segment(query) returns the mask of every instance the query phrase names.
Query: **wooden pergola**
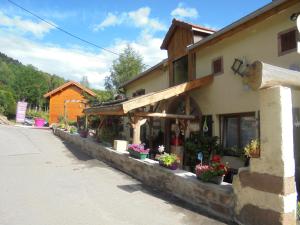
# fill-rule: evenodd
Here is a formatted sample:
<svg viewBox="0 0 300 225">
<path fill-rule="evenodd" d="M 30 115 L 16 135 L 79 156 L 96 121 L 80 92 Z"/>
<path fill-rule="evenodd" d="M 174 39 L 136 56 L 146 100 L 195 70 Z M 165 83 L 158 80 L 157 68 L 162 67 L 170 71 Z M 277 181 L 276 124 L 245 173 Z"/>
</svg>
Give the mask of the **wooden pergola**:
<svg viewBox="0 0 300 225">
<path fill-rule="evenodd" d="M 127 100 L 128 101 L 119 102 L 112 104 L 103 105 L 87 108 L 83 111 L 87 115 L 104 115 L 128 116 L 130 120 L 133 131 L 133 143 L 140 143 L 140 129 L 143 124 L 147 121 L 147 118 L 169 118 L 185 120 L 192 120 L 197 118 L 190 114 L 190 102 L 187 94 L 186 101 L 186 106 L 185 115 L 174 114 L 170 114 L 163 112 L 158 112 L 152 107 L 150 107 L 150 111 L 146 112 L 140 108 L 150 106 L 154 106 L 155 104 L 173 97 L 188 93 L 189 91 L 206 86 L 212 83 L 213 79 L 213 75 L 209 75 L 204 77 L 180 84 L 160 91 L 150 93 Z"/>
</svg>

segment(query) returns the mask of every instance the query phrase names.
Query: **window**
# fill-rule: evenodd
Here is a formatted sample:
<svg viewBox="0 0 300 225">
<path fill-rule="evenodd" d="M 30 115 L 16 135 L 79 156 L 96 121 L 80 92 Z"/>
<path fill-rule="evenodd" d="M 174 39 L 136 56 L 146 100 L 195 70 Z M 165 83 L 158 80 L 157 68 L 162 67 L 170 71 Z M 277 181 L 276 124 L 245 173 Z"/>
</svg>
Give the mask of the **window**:
<svg viewBox="0 0 300 225">
<path fill-rule="evenodd" d="M 137 97 L 145 94 L 145 89 L 140 89 L 138 90 L 133 93 L 133 97 Z"/>
<path fill-rule="evenodd" d="M 173 62 L 173 69 L 174 81 L 174 85 L 180 84 L 185 82 L 188 81 L 188 56 L 184 56 L 178 59 Z"/>
<path fill-rule="evenodd" d="M 280 33 L 278 35 L 279 56 L 292 52 L 297 50 L 297 40 L 298 32 L 296 28 L 292 28 L 292 29 L 287 30 Z"/>
<path fill-rule="evenodd" d="M 215 75 L 219 75 L 223 73 L 223 58 L 221 57 L 219 57 L 215 59 L 212 62 L 212 74 Z"/>
<path fill-rule="evenodd" d="M 258 129 L 257 122 L 255 117 L 255 113 L 247 113 L 245 114 L 221 115 L 222 137 L 223 147 L 228 148 L 237 148 L 241 149 L 245 147 L 251 140 L 258 138 Z"/>
</svg>

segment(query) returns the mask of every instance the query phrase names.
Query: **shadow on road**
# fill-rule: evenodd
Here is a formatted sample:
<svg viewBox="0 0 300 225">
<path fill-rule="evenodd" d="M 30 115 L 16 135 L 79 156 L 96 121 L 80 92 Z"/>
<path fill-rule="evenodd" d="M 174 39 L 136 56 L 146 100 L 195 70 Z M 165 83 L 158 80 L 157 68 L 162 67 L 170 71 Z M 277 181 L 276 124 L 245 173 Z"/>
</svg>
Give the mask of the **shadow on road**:
<svg viewBox="0 0 300 225">
<path fill-rule="evenodd" d="M 80 148 L 78 146 L 68 142 L 64 141 L 63 142 L 63 143 L 65 146 L 70 152 L 75 157 L 79 160 L 81 161 L 85 161 L 92 160 L 93 158 L 80 150 Z"/>
<path fill-rule="evenodd" d="M 184 224 L 189 224 L 190 221 L 194 221 L 194 216 L 193 212 L 200 214 L 206 217 L 224 222 L 209 212 L 201 209 L 181 200 L 174 196 L 169 193 L 163 192 L 159 190 L 150 187 L 141 183 L 133 183 L 135 184 L 123 185 L 117 185 L 118 188 L 131 194 L 140 191 L 148 195 L 150 195 L 156 198 L 162 199 L 167 204 L 171 206 L 173 211 L 179 213 L 184 213 Z M 93 167 L 100 167 L 109 168 L 124 177 L 129 177 L 137 181 L 132 177 L 124 173 L 113 167 L 113 165 L 106 164 L 106 163 L 93 158 L 85 153 L 81 151 L 80 147 L 68 142 L 64 141 L 63 143 L 67 150 L 72 154 L 67 154 L 67 156 L 73 158 L 76 162 L 81 164 L 88 168 Z M 231 225 L 235 225 L 235 223 L 228 223 Z M 207 223 L 209 225 L 212 223 Z"/>
<path fill-rule="evenodd" d="M 219 220 L 221 219 L 213 215 L 209 212 L 201 209 L 181 200 L 174 196 L 168 193 L 160 191 L 143 184 L 132 184 L 128 185 L 117 185 L 118 188 L 129 193 L 133 193 L 139 191 L 157 198 L 164 200 L 166 204 L 170 205 L 171 206 L 173 211 L 179 213 L 184 213 L 185 217 L 184 216 L 184 221 L 188 223 L 188 222 L 193 221 L 193 215 L 188 213 L 188 211 L 191 211 L 202 215 L 209 218 L 216 220 L 218 220 L 225 223 L 225 221 Z M 227 223 L 230 225 L 236 225 L 238 224 L 231 222 L 233 223 Z"/>
</svg>

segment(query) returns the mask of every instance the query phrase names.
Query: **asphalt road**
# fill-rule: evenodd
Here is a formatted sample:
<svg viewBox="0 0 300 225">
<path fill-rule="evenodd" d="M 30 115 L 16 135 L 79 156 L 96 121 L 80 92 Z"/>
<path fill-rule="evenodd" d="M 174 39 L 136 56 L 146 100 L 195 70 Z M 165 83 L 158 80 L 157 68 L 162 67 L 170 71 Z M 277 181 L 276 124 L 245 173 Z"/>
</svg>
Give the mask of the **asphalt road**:
<svg viewBox="0 0 300 225">
<path fill-rule="evenodd" d="M 181 202 L 167 195 L 149 189 L 136 180 L 116 170 L 97 160 L 93 159 L 82 153 L 74 146 L 68 145 L 55 136 L 48 130 L 40 130 L 27 128 L 0 126 L 0 225 L 133 225 L 174 225 L 193 224 L 218 225 L 225 224 L 200 214 Z"/>
</svg>

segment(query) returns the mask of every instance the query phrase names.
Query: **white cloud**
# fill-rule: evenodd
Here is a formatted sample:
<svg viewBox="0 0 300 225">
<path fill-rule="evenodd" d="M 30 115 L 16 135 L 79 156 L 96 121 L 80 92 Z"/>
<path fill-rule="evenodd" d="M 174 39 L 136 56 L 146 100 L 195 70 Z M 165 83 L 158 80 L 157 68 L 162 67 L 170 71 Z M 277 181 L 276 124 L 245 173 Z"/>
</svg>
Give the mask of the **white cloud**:
<svg viewBox="0 0 300 225">
<path fill-rule="evenodd" d="M 198 16 L 198 12 L 196 8 L 193 8 L 185 7 L 183 3 L 179 3 L 179 4 L 176 9 L 175 9 L 171 12 L 171 16 L 174 17 L 182 19 L 196 19 Z"/>
<path fill-rule="evenodd" d="M 116 56 L 110 53 L 103 51 L 97 53 L 89 51 L 86 49 L 78 48 L 77 46 L 66 48 L 49 44 L 41 44 L 19 36 L 15 34 L 8 34 L 4 35 L 4 31 L 0 31 L 0 51 L 20 61 L 25 64 L 31 64 L 41 70 L 49 73 L 56 74 L 70 80 L 80 81 L 83 75 L 87 76 L 90 83 L 93 88 L 103 88 L 105 76 L 109 75 L 109 70 Z M 165 52 L 159 49 L 162 40 L 149 35 L 140 37 L 137 41 L 116 40 L 112 45 L 113 47 L 108 46 L 112 51 L 119 52 L 129 44 L 144 57 L 144 63 L 151 66 L 157 63 L 161 60 L 166 57 Z"/>
<path fill-rule="evenodd" d="M 14 30 L 15 32 L 32 33 L 35 37 L 40 38 L 41 38 L 52 29 L 54 29 L 53 27 L 48 24 L 44 22 L 34 22 L 30 20 L 26 20 L 21 18 L 22 17 L 15 16 L 17 17 L 10 17 L 6 15 L 2 12 L 0 10 L 0 26 L 5 27 L 5 28 Z"/>
<path fill-rule="evenodd" d="M 53 28 L 42 22 L 40 23 L 18 17 L 7 16 L 0 9 L 0 51 L 13 58 L 18 60 L 24 64 L 30 64 L 45 72 L 58 75 L 70 80 L 80 81 L 83 76 L 87 76 L 90 83 L 93 88 L 104 88 L 104 78 L 108 75 L 113 61 L 117 56 L 103 50 L 96 52 L 90 46 L 86 47 L 81 47 L 76 45 L 64 47 L 50 43 L 42 43 L 41 40 L 33 40 L 32 36 L 24 35 L 30 33 L 36 37 L 41 38 Z M 124 22 L 133 24 L 136 27 L 143 28 L 140 34 L 134 42 L 122 39 L 113 40 L 110 46 L 103 46 L 115 52 L 121 52 L 129 44 L 143 57 L 144 63 L 151 66 L 159 62 L 166 57 L 166 52 L 160 50 L 162 39 L 154 37 L 150 29 L 160 30 L 163 26 L 159 21 L 150 17 L 150 8 L 145 7 L 138 10 L 127 13 L 122 13 L 117 15 L 118 19 Z M 110 14 L 110 19 L 106 21 L 106 26 L 114 24 L 115 22 L 114 14 Z"/>
<path fill-rule="evenodd" d="M 120 25 L 124 20 L 126 15 L 119 15 L 119 16 L 112 13 L 108 13 L 107 17 L 98 25 L 97 24 L 94 28 L 94 31 L 96 31 L 100 29 L 102 30 L 106 28 L 107 27 L 118 25 Z"/>
<path fill-rule="evenodd" d="M 40 14 L 44 17 L 49 19 L 50 18 L 58 20 L 62 20 L 77 17 L 78 19 L 79 13 L 79 12 L 73 10 L 71 11 L 62 11 L 56 10 L 50 9 L 52 10 L 46 10 L 40 11 Z"/>
<path fill-rule="evenodd" d="M 161 31 L 166 30 L 166 26 L 157 19 L 155 18 L 150 18 L 151 9 L 148 7 L 143 7 L 134 11 L 118 13 L 108 13 L 105 19 L 99 24 L 94 27 L 94 31 L 96 31 L 100 29 L 102 30 L 107 27 L 119 25 L 123 24 L 130 25 L 134 25 L 135 27 L 144 29 L 150 31 L 150 30 L 154 32 L 157 31 Z"/>
</svg>

